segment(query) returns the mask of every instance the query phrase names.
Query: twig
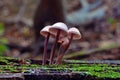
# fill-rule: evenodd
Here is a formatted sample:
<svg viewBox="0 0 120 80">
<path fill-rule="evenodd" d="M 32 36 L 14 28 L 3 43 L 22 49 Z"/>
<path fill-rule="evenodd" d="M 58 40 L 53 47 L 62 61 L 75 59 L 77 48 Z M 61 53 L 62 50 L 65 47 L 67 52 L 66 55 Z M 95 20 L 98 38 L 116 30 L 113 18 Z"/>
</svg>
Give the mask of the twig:
<svg viewBox="0 0 120 80">
<path fill-rule="evenodd" d="M 87 56 L 91 54 L 93 54 L 100 51 L 113 49 L 114 48 L 120 47 L 120 43 L 114 43 L 112 44 L 111 44 L 105 47 L 101 47 L 89 50 L 81 51 L 75 53 L 71 53 L 71 54 L 65 56 L 64 58 L 66 59 L 70 59 L 74 57 L 80 56 L 81 58 L 85 56 Z"/>
</svg>

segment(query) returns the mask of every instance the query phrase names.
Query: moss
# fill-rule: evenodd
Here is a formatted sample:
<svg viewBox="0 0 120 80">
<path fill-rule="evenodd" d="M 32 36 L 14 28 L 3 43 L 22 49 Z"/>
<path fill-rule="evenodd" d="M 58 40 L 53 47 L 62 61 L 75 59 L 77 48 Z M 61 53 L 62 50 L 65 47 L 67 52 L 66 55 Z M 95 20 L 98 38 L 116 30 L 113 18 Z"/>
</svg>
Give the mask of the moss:
<svg viewBox="0 0 120 80">
<path fill-rule="evenodd" d="M 65 73 L 66 71 L 66 73 L 73 72 L 82 74 L 84 73 L 95 77 L 102 78 L 120 78 L 120 65 L 112 64 L 91 64 L 85 63 L 88 61 L 79 61 L 79 60 L 75 62 L 81 62 L 80 64 L 74 64 L 68 63 L 70 64 L 57 65 L 53 64 L 55 65 L 46 65 L 44 66 L 36 64 L 23 64 L 19 62 L 19 59 L 10 58 L 4 57 L 3 56 L 0 60 L 0 63 L 2 62 L 7 64 L 6 65 L 0 64 L 0 69 L 0 74 L 7 73 L 18 73 L 22 72 L 27 73 L 31 72 L 31 69 L 41 69 L 46 72 L 49 73 L 52 71 L 57 72 Z M 11 62 L 12 60 L 16 62 Z M 29 61 L 31 60 L 26 60 Z M 72 61 L 74 62 L 76 61 Z"/>
<path fill-rule="evenodd" d="M 120 66 L 119 65 L 115 65 L 103 64 L 64 64 L 66 65 L 61 65 L 57 66 L 59 65 L 52 65 L 43 67 L 47 70 L 48 70 L 49 73 L 50 71 L 50 70 L 54 68 L 56 70 L 61 72 L 65 70 L 67 71 L 65 72 L 70 72 L 70 71 L 79 73 L 83 72 L 81 73 L 86 73 L 93 76 L 101 78 L 120 78 L 119 74 L 120 76 L 120 72 L 117 71 L 120 71 Z"/>
</svg>

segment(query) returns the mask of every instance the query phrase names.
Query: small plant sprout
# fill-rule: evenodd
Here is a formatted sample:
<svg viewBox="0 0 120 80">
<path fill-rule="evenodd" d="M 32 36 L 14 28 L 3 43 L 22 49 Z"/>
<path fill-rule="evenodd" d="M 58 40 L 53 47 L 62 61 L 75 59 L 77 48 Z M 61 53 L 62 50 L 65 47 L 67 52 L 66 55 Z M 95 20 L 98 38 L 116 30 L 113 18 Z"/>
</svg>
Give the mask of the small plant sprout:
<svg viewBox="0 0 120 80">
<path fill-rule="evenodd" d="M 56 64 L 61 64 L 62 63 L 62 59 L 64 55 L 64 52 L 63 52 L 66 47 L 69 43 L 69 39 L 66 37 L 62 37 L 64 38 L 60 38 L 58 42 L 62 44 L 61 45 L 58 52 L 58 56 L 56 62 Z"/>
<path fill-rule="evenodd" d="M 60 22 L 53 24 L 52 27 L 50 27 L 49 31 L 51 31 L 49 32 L 55 35 L 56 35 L 54 44 L 53 45 L 50 55 L 50 63 L 48 64 L 52 64 L 53 62 L 54 55 L 55 53 L 55 49 L 59 38 L 63 36 L 66 36 L 68 33 L 68 29 L 67 25 L 61 22 Z"/>
<path fill-rule="evenodd" d="M 44 48 L 43 59 L 43 63 L 41 64 L 45 65 L 46 63 L 46 59 L 47 51 L 47 47 L 49 39 L 50 36 L 55 37 L 54 35 L 49 32 L 49 28 L 52 26 L 45 26 L 40 32 L 40 34 L 46 38 L 46 40 L 44 44 Z"/>
</svg>

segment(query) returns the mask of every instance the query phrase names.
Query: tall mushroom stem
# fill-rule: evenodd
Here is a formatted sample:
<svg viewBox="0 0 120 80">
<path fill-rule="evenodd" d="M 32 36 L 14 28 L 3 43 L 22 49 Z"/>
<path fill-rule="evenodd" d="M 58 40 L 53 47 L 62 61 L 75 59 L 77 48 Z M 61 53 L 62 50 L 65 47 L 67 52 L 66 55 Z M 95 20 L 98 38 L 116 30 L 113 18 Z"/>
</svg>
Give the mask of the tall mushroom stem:
<svg viewBox="0 0 120 80">
<path fill-rule="evenodd" d="M 61 30 L 58 30 L 57 33 L 57 37 L 56 35 L 55 41 L 52 48 L 50 55 L 50 64 L 49 62 L 50 66 L 53 62 L 53 58 L 55 53 L 55 49 L 60 35 Z"/>
<path fill-rule="evenodd" d="M 46 63 L 46 57 L 48 44 L 49 38 L 50 37 L 50 33 L 48 33 L 46 40 L 44 44 L 44 48 L 43 59 L 43 63 L 41 64 L 45 65 Z"/>
</svg>

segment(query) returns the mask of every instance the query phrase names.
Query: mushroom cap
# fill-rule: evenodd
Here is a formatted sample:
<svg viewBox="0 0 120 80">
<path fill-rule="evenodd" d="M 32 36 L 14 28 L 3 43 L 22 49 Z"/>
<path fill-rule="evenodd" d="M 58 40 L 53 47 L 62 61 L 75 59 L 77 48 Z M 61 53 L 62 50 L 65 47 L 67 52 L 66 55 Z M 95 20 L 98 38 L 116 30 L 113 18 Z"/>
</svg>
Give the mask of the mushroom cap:
<svg viewBox="0 0 120 80">
<path fill-rule="evenodd" d="M 57 35 L 57 31 L 60 30 L 61 30 L 60 35 L 60 37 L 65 36 L 68 34 L 68 29 L 67 25 L 61 22 L 58 22 L 54 24 L 53 23 L 52 28 L 51 26 L 49 30 L 50 32 L 51 33 L 55 35 Z"/>
<path fill-rule="evenodd" d="M 49 25 L 47 26 L 45 26 L 40 32 L 41 35 L 45 37 L 47 37 L 48 33 L 49 34 L 53 37 L 55 37 L 55 35 L 54 35 L 49 32 L 49 28 L 52 26 Z"/>
<path fill-rule="evenodd" d="M 71 35 L 73 35 L 73 39 L 76 40 L 81 38 L 81 34 L 79 30 L 77 28 L 73 27 L 69 29 L 68 32 L 68 36 L 70 39 Z"/>
</svg>

